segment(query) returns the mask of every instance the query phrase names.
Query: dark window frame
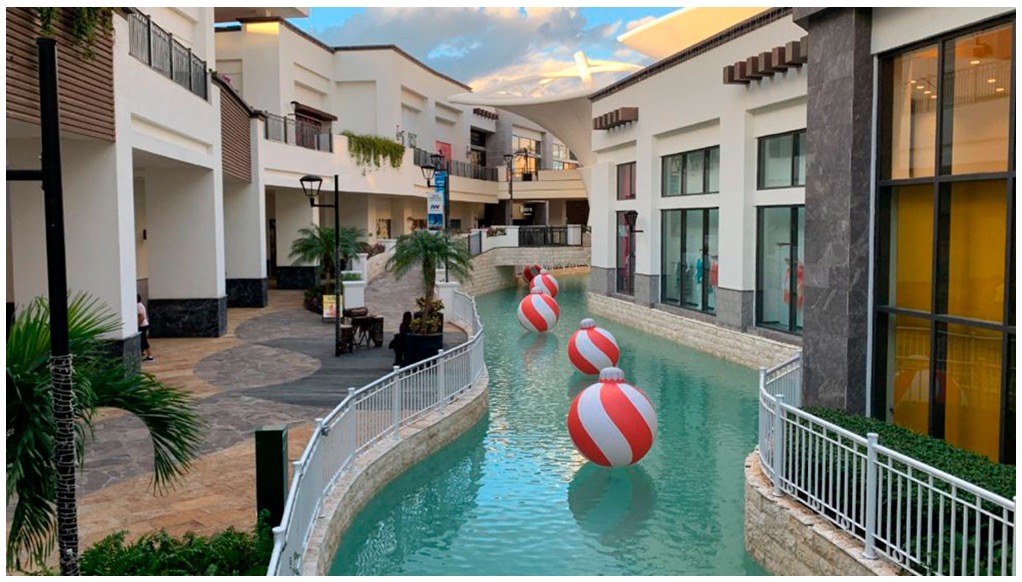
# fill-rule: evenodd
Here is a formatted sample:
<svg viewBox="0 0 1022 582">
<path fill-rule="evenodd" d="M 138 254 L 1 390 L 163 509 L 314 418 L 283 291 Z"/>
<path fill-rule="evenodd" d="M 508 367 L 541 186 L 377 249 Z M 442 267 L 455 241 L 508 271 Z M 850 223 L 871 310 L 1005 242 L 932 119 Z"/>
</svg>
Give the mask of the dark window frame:
<svg viewBox="0 0 1022 582">
<path fill-rule="evenodd" d="M 803 335 L 803 327 L 797 326 L 797 305 L 798 301 L 797 272 L 798 246 L 804 242 L 798 239 L 798 218 L 800 209 L 804 224 L 805 218 L 805 204 L 799 205 L 771 205 L 757 206 L 756 229 L 756 277 L 755 300 L 755 326 L 797 336 Z M 763 224 L 764 209 L 785 208 L 790 209 L 789 227 L 790 231 L 789 264 L 796 266 L 790 270 L 789 281 L 789 310 L 787 326 L 776 325 L 763 321 L 763 267 L 764 253 L 762 237 L 764 233 Z"/>
<path fill-rule="evenodd" d="M 615 258 L 615 291 L 620 294 L 634 296 L 635 292 L 635 272 L 636 274 L 635 261 L 636 252 L 635 245 L 635 232 L 630 230 L 628 236 L 629 242 L 629 263 L 628 281 L 627 285 L 623 285 L 622 268 L 620 264 L 621 254 L 621 241 L 620 230 L 622 222 L 627 223 L 623 218 L 628 211 L 619 211 L 615 213 L 615 243 L 616 247 Z"/>
<path fill-rule="evenodd" d="M 948 71 L 947 55 L 959 38 L 1008 24 L 1017 27 L 1014 13 L 951 30 L 878 55 L 879 69 L 877 140 L 875 171 L 876 189 L 874 235 L 875 239 L 873 303 L 873 369 L 869 371 L 871 380 L 871 417 L 886 419 L 888 328 L 891 316 L 906 315 L 925 320 L 930 326 L 929 378 L 942 378 L 946 372 L 947 342 L 942 339 L 951 324 L 1001 331 L 1001 397 L 998 454 L 1001 463 L 1015 464 L 1015 417 L 1008 418 L 1008 382 L 1014 380 L 1009 364 L 1016 338 L 1014 315 L 1015 267 L 1015 103 L 1017 48 L 1013 46 L 1012 60 L 1011 103 L 1009 110 L 1008 163 L 1006 171 L 951 175 L 950 168 L 952 157 L 945 146 L 951 127 L 949 119 L 954 107 L 946 107 L 947 95 L 954 95 L 954 77 Z M 1004 279 L 1003 316 L 1000 322 L 983 321 L 947 314 L 948 266 L 947 254 L 950 242 L 950 203 L 951 185 L 955 183 L 993 181 L 1006 180 L 1007 213 Z M 897 57 L 930 46 L 937 47 L 937 112 L 944 112 L 937 118 L 934 139 L 934 176 L 900 179 L 890 179 L 891 117 L 893 109 L 893 61 Z M 929 312 L 899 308 L 889 304 L 890 265 L 887 251 L 890 247 L 891 193 L 898 186 L 933 185 L 933 226 L 931 304 Z M 938 396 L 939 382 L 929 382 L 929 435 L 944 439 L 946 405 Z"/>
<path fill-rule="evenodd" d="M 718 222 L 718 238 L 719 236 L 719 205 L 710 207 L 666 209 L 661 209 L 661 274 L 667 272 L 665 261 L 667 238 L 663 229 L 666 222 L 663 218 L 668 212 L 678 212 L 680 216 L 680 225 L 681 229 L 679 243 L 680 256 L 684 257 L 686 249 L 685 245 L 687 238 L 687 228 L 686 213 L 691 212 L 701 212 L 702 239 L 700 256 L 706 272 L 703 278 L 703 282 L 700 292 L 700 302 L 703 307 L 699 308 L 685 304 L 684 286 L 679 287 L 679 298 L 677 302 L 671 301 L 665 301 L 667 281 L 665 276 L 661 275 L 661 286 L 660 291 L 661 303 L 704 314 L 716 316 L 715 304 L 711 309 L 708 305 L 710 284 L 709 283 L 709 228 L 711 211 L 716 210 Z"/>
<path fill-rule="evenodd" d="M 637 198 L 636 187 L 636 162 L 632 161 L 616 165 L 616 200 L 633 200 Z M 622 197 L 621 186 L 621 174 L 624 169 L 630 172 L 629 183 L 629 189 L 632 196 Z"/>
<path fill-rule="evenodd" d="M 806 176 L 802 176 L 803 183 L 797 183 L 798 173 L 798 162 L 801 151 L 799 144 L 798 136 L 803 135 L 802 143 L 806 145 L 806 128 L 776 133 L 757 137 L 757 190 L 773 190 L 793 188 L 804 188 Z M 791 135 L 792 143 L 791 170 L 791 181 L 788 185 L 774 186 L 764 186 L 765 175 L 764 154 L 766 140 L 778 138 Z"/>
<path fill-rule="evenodd" d="M 719 177 L 720 159 L 720 145 L 715 145 L 661 156 L 661 197 L 668 198 L 683 196 L 696 196 L 710 194 L 718 194 L 720 183 Z M 688 156 L 701 153 L 703 158 L 703 190 L 699 192 L 687 192 L 687 166 Z M 668 165 L 673 158 L 681 158 L 680 185 L 679 194 L 668 194 L 667 187 Z M 713 150 L 717 150 L 718 158 L 718 177 L 716 190 L 708 190 L 710 173 L 710 155 Z"/>
</svg>

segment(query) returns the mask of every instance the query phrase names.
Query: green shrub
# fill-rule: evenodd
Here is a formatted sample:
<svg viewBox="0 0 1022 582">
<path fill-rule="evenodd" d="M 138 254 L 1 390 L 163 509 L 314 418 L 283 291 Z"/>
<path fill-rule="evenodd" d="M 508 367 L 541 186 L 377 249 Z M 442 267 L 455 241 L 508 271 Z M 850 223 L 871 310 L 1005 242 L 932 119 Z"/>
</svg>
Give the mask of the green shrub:
<svg viewBox="0 0 1022 582">
<path fill-rule="evenodd" d="M 942 440 L 917 433 L 905 428 L 876 419 L 859 416 L 835 410 L 820 408 L 805 408 L 806 412 L 864 437 L 870 431 L 878 434 L 878 443 L 884 446 L 1006 498 L 1010 499 L 1016 495 L 1016 471 L 1014 465 L 1004 465 L 993 462 L 981 455 L 955 447 Z"/>
<path fill-rule="evenodd" d="M 372 165 L 376 168 L 381 168 L 381 159 L 386 159 L 392 168 L 400 168 L 405 150 L 405 146 L 390 139 L 370 134 L 356 134 L 346 129 L 342 134 L 347 137 L 349 153 L 354 159 L 357 165 L 363 168 L 363 172 Z"/>
<path fill-rule="evenodd" d="M 989 515 L 1002 516 L 1003 509 L 960 489 L 955 493 L 960 503 L 949 503 L 944 495 L 951 495 L 952 485 L 940 480 L 933 482 L 934 494 L 901 476 L 909 472 L 904 463 L 878 453 L 878 463 L 884 467 L 890 465 L 892 471 L 882 470 L 878 476 L 877 512 L 884 522 L 879 528 L 904 547 L 931 550 L 919 556 L 922 562 L 913 568 L 924 573 L 946 575 L 998 572 L 1003 557 L 1009 565 L 1013 558 L 1012 534 L 1005 531 L 999 523 L 985 519 L 977 532 L 975 507 L 980 506 Z M 863 437 L 870 432 L 877 433 L 880 445 L 1009 499 L 1015 496 L 1015 467 L 995 463 L 982 456 L 953 446 L 941 440 L 878 420 L 824 408 L 805 408 L 805 412 Z M 817 439 L 786 437 L 785 454 L 803 459 L 801 472 L 805 486 L 813 490 L 812 496 L 798 490 L 793 495 L 834 520 L 837 516 L 832 509 L 814 502 L 813 497 L 834 503 L 858 523 L 865 523 L 865 509 L 861 503 L 851 503 L 840 491 L 846 483 L 860 488 L 865 481 L 865 465 L 858 460 L 865 456 L 866 447 L 855 443 L 829 429 L 814 428 L 813 432 L 848 448 L 857 450 L 862 457 L 836 453 L 831 447 L 821 447 Z M 960 529 L 952 535 L 950 523 L 967 524 L 972 535 L 966 538 Z M 898 552 L 877 539 L 878 551 Z M 864 536 L 862 527 L 853 526 L 856 535 Z M 914 478 L 926 480 L 920 472 L 913 471 Z M 797 423 L 808 428 L 809 422 L 800 418 Z M 1006 518 L 1010 524 L 1014 517 L 1010 515 Z"/>
<path fill-rule="evenodd" d="M 133 543 L 125 543 L 126 532 L 120 531 L 108 536 L 84 552 L 81 557 L 81 575 L 123 576 L 132 575 L 239 575 L 260 576 L 265 575 L 273 548 L 272 530 L 267 523 L 268 513 L 263 511 L 253 533 L 240 532 L 233 527 L 209 537 L 197 535 L 190 532 L 179 538 L 172 537 L 163 530 L 146 534 Z"/>
<path fill-rule="evenodd" d="M 355 272 L 343 272 L 341 279 L 343 281 L 361 281 L 362 277 L 361 273 Z"/>
</svg>

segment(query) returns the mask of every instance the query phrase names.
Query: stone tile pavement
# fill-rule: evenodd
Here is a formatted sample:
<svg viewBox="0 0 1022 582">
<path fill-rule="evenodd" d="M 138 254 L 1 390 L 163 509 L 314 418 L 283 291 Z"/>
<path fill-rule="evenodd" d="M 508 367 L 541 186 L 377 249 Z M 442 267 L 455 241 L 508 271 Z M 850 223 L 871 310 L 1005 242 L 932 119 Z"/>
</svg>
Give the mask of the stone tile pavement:
<svg viewBox="0 0 1022 582">
<path fill-rule="evenodd" d="M 312 431 L 312 419 L 323 416 L 342 400 L 349 386 L 361 387 L 392 370 L 393 354 L 386 346 L 399 323 L 401 312 L 413 309 L 421 278 L 414 272 L 398 283 L 385 276 L 372 283 L 366 294 L 370 312 L 385 315 L 385 347 L 355 349 L 354 353 L 333 357 L 333 325 L 302 307 L 302 291 L 270 291 L 269 307 L 258 309 L 229 308 L 227 334 L 219 338 L 151 339 L 154 362 L 145 362 L 143 369 L 168 384 L 182 387 L 194 397 L 197 411 L 208 426 L 201 457 L 194 462 L 189 472 L 168 493 L 154 494 L 150 485 L 152 476 L 152 450 L 144 426 L 137 419 L 119 411 L 105 410 L 96 415 L 95 438 L 87 444 L 84 467 L 78 477 L 80 538 L 83 549 L 118 530 L 128 530 L 130 538 L 162 527 L 176 536 L 191 530 L 206 535 L 230 526 L 248 530 L 255 522 L 254 430 L 266 424 L 288 424 L 289 459 L 299 458 Z M 456 345 L 466 340 L 463 331 L 448 324 L 444 344 Z"/>
</svg>

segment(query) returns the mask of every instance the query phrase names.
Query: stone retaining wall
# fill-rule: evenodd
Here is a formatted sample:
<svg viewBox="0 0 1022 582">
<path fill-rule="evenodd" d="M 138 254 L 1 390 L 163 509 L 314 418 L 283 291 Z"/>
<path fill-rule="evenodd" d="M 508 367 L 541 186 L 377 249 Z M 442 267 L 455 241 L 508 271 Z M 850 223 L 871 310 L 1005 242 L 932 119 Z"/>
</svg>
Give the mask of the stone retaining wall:
<svg viewBox="0 0 1022 582">
<path fill-rule="evenodd" d="M 883 558 L 871 560 L 862 557 L 863 543 L 844 532 L 788 496 L 774 497 L 769 479 L 763 474 L 758 450 L 754 450 L 745 460 L 745 550 L 762 566 L 774 575 L 789 576 L 855 576 L 898 575 L 900 569 Z"/>
<path fill-rule="evenodd" d="M 464 292 L 474 295 L 480 295 L 516 285 L 516 276 L 525 265 L 538 264 L 551 271 L 571 267 L 588 266 L 590 261 L 591 247 L 575 246 L 577 247 L 512 247 L 496 248 L 476 256 L 473 261 L 472 281 L 461 286 Z"/>
<path fill-rule="evenodd" d="M 400 441 L 388 437 L 356 458 L 353 468 L 340 478 L 323 503 L 320 514 L 309 541 L 309 549 L 302 566 L 302 575 L 323 576 L 329 571 L 342 537 L 358 513 L 380 490 L 406 470 L 461 436 L 485 416 L 488 410 L 488 375 L 485 371 L 473 387 L 439 412 L 430 412 L 400 431 Z"/>
<path fill-rule="evenodd" d="M 799 351 L 799 347 L 744 333 L 673 314 L 666 311 L 643 307 L 630 302 L 600 294 L 589 292 L 588 297 L 589 314 L 610 318 L 650 334 L 665 338 L 720 358 L 753 368 L 774 366 L 791 358 Z"/>
</svg>

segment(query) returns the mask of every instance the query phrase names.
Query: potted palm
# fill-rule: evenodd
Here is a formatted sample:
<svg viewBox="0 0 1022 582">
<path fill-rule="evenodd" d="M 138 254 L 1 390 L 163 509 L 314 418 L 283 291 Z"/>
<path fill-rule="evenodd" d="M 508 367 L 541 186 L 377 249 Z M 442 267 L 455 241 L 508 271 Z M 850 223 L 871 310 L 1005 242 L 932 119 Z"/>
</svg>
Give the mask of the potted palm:
<svg viewBox="0 0 1022 582">
<path fill-rule="evenodd" d="M 439 266 L 446 266 L 448 275 L 461 282 L 468 280 L 472 269 L 472 259 L 466 245 L 445 232 L 418 230 L 410 234 L 399 237 L 392 254 L 385 267 L 399 280 L 416 267 L 421 267 L 423 279 L 423 295 L 417 299 L 418 315 L 413 318 L 407 338 L 404 358 L 405 364 L 414 363 L 435 355 L 443 346 L 443 336 L 442 303 L 435 298 L 436 271 Z"/>
</svg>

